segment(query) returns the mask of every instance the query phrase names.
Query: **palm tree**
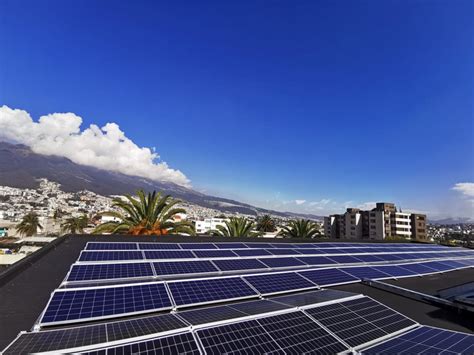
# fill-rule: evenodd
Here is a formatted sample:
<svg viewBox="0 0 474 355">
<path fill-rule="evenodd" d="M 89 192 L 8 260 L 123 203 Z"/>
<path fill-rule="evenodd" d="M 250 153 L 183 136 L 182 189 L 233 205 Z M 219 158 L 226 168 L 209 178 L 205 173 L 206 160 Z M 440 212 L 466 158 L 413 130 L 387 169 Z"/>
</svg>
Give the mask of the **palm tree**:
<svg viewBox="0 0 474 355">
<path fill-rule="evenodd" d="M 43 229 L 43 226 L 39 223 L 39 219 L 37 214 L 33 212 L 30 212 L 24 216 L 22 220 L 16 227 L 16 228 L 20 235 L 31 236 L 35 234 L 36 234 L 38 229 Z"/>
<path fill-rule="evenodd" d="M 84 215 L 80 217 L 72 217 L 68 218 L 62 223 L 61 224 L 61 231 L 65 233 L 76 234 L 77 232 L 83 235 L 84 231 L 84 230 L 87 226 L 89 222 L 89 217 L 88 219 L 87 215 Z"/>
<path fill-rule="evenodd" d="M 256 230 L 266 233 L 267 232 L 274 232 L 276 229 L 275 222 L 271 217 L 269 214 L 258 217 L 257 220 Z"/>
<path fill-rule="evenodd" d="M 217 229 L 210 231 L 210 234 L 215 236 L 232 237 L 256 237 L 262 234 L 253 230 L 256 224 L 243 217 L 232 217 L 227 221 L 225 221 L 225 226 L 219 225 L 218 224 Z"/>
<path fill-rule="evenodd" d="M 313 238 L 320 235 L 319 227 L 318 224 L 310 220 L 300 219 L 290 221 L 288 225 L 283 227 L 279 234 L 284 237 L 293 238 Z"/>
<path fill-rule="evenodd" d="M 174 222 L 172 219 L 176 214 L 187 212 L 183 209 L 174 207 L 181 201 L 173 199 L 168 195 L 162 197 L 161 193 L 154 191 L 145 195 L 143 190 L 137 191 L 137 198 L 133 197 L 129 194 L 125 195 L 125 199 L 117 198 L 113 199 L 112 206 L 123 211 L 121 212 L 115 212 L 113 211 L 100 213 L 103 216 L 109 216 L 114 217 L 118 220 L 103 223 L 95 228 L 93 233 L 97 234 L 104 233 L 117 233 L 137 235 L 160 235 L 182 233 L 193 235 L 195 234 L 193 225 L 187 221 Z"/>
</svg>

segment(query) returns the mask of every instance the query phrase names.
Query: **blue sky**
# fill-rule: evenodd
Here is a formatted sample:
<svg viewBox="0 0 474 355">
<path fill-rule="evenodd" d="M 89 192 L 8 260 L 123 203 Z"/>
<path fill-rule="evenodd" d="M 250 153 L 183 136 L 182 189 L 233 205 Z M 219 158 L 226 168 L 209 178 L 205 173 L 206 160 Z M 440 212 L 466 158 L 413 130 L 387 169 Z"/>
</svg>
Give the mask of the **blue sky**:
<svg viewBox="0 0 474 355">
<path fill-rule="evenodd" d="M 186 175 L 195 189 L 272 208 L 322 214 L 375 201 L 393 201 L 403 208 L 429 212 L 433 216 L 474 216 L 473 105 L 474 46 L 473 2 L 469 0 L 397 1 L 202 1 L 49 1 L 3 0 L 0 4 L 0 104 L 29 112 L 34 119 L 53 112 L 72 112 L 83 118 L 82 128 L 114 122 L 139 147 L 155 147 L 163 160 Z"/>
</svg>

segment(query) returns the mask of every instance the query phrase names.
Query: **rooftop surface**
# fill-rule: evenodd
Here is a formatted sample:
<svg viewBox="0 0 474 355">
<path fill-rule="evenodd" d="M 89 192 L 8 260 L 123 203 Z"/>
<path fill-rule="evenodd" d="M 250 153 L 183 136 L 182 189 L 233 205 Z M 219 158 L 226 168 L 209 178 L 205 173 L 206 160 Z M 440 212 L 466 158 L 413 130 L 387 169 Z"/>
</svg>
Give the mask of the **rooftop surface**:
<svg viewBox="0 0 474 355">
<path fill-rule="evenodd" d="M 0 349 L 2 349 L 15 338 L 20 331 L 30 329 L 44 309 L 52 292 L 58 287 L 65 277 L 70 267 L 77 259 L 81 250 L 85 248 L 86 243 L 92 241 L 121 242 L 185 242 L 237 242 L 241 241 L 250 242 L 262 242 L 262 239 L 248 238 L 184 237 L 180 236 L 152 237 L 143 236 L 139 237 L 121 236 L 79 236 L 71 235 L 59 239 L 54 243 L 40 252 L 23 260 L 19 265 L 12 266 L 7 275 L 3 275 L 0 279 L 0 291 L 2 302 L 0 302 Z M 435 326 L 458 331 L 470 332 L 474 331 L 474 321 L 440 308 L 373 288 L 359 283 L 334 287 L 336 289 L 368 295 L 407 316 L 425 325 Z M 444 274 L 431 275 L 388 282 L 404 287 L 413 289 L 426 293 L 433 294 L 440 289 L 468 282 L 474 280 L 474 272 L 471 268 Z M 272 239 L 271 243 L 288 242 L 288 239 Z M 299 240 L 291 239 L 291 243 L 308 242 L 308 240 Z"/>
</svg>

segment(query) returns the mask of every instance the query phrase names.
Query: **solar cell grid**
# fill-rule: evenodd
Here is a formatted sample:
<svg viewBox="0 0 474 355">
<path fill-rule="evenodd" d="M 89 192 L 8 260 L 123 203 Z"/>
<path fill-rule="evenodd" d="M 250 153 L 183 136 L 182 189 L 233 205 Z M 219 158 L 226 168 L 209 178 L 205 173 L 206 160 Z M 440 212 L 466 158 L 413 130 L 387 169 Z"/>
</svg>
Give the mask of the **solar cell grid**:
<svg viewBox="0 0 474 355">
<path fill-rule="evenodd" d="M 373 268 L 382 272 L 386 274 L 388 274 L 394 277 L 398 277 L 411 276 L 417 275 L 415 272 L 405 269 L 395 265 L 385 265 L 383 266 L 374 266 Z"/>
<path fill-rule="evenodd" d="M 200 353 L 199 348 L 192 334 L 190 332 L 181 334 L 164 337 L 152 340 L 144 341 L 132 344 L 124 345 L 107 349 L 107 354 L 117 355 L 128 354 L 144 354 L 167 355 L 171 354 L 194 355 L 199 355 Z"/>
<path fill-rule="evenodd" d="M 377 258 L 379 258 L 383 260 L 384 261 L 399 261 L 403 260 L 403 258 L 397 255 L 393 254 L 377 254 Z"/>
<path fill-rule="evenodd" d="M 412 271 L 418 274 L 424 274 L 437 272 L 437 270 L 430 268 L 426 266 L 422 265 L 422 263 L 417 263 L 415 264 L 403 264 L 399 265 L 399 267 Z"/>
<path fill-rule="evenodd" d="M 273 255 L 300 255 L 300 254 L 297 249 L 296 249 L 277 248 L 273 249 L 267 249 L 268 252 Z"/>
<path fill-rule="evenodd" d="M 85 264 L 77 265 L 73 265 L 71 270 L 66 281 L 87 281 L 96 280 L 119 279 L 134 278 L 153 277 L 154 274 L 150 263 L 124 263 L 120 264 L 95 264 L 89 265 Z"/>
<path fill-rule="evenodd" d="M 384 261 L 383 259 L 378 256 L 372 255 L 357 255 L 357 259 L 358 259 L 364 262 L 377 262 Z"/>
<path fill-rule="evenodd" d="M 285 309 L 290 308 L 290 306 L 264 299 L 259 299 L 261 300 L 257 300 L 235 303 L 230 304 L 229 307 L 230 307 L 246 314 L 247 315 L 255 315 L 267 313 L 281 310 Z"/>
<path fill-rule="evenodd" d="M 299 253 L 305 255 L 315 255 L 325 253 L 319 249 L 311 248 L 304 249 L 298 249 Z"/>
<path fill-rule="evenodd" d="M 214 273 L 218 273 L 219 271 L 210 261 L 202 260 L 198 260 L 194 261 L 181 261 L 175 262 L 171 261 L 167 262 L 159 262 L 153 263 L 156 273 L 159 276 L 173 275 L 192 274 Z"/>
<path fill-rule="evenodd" d="M 305 264 L 299 260 L 293 257 L 279 257 L 275 258 L 265 258 L 259 259 L 261 262 L 269 267 L 274 268 L 292 267 L 297 266 L 305 266 Z"/>
<path fill-rule="evenodd" d="M 144 250 L 179 250 L 181 249 L 178 243 L 139 243 L 139 249 Z"/>
<path fill-rule="evenodd" d="M 289 249 L 293 249 L 292 244 L 286 243 L 273 243 L 269 245 L 272 245 L 270 246 L 274 248 Z"/>
<path fill-rule="evenodd" d="M 291 272 L 291 273 L 268 274 L 264 275 L 250 276 L 244 276 L 244 279 L 247 281 L 262 294 L 269 294 L 293 290 L 316 288 L 317 286 L 303 277 L 296 273 Z"/>
<path fill-rule="evenodd" d="M 387 274 L 386 274 L 380 270 L 375 269 L 371 267 L 365 266 L 361 266 L 363 267 L 357 267 L 343 268 L 339 269 L 353 276 L 362 280 L 363 279 L 378 279 L 389 278 L 392 276 Z"/>
<path fill-rule="evenodd" d="M 300 272 L 298 273 L 304 276 L 304 277 L 321 286 L 326 286 L 360 281 L 359 279 L 342 271 L 338 269 L 323 269 L 319 270 L 313 270 Z"/>
<path fill-rule="evenodd" d="M 84 262 L 109 261 L 118 261 L 123 260 L 121 261 L 134 260 L 143 260 L 143 255 L 141 251 L 82 251 L 80 256 L 79 261 Z"/>
<path fill-rule="evenodd" d="M 219 249 L 247 249 L 248 247 L 243 243 L 214 243 L 215 246 Z"/>
<path fill-rule="evenodd" d="M 193 253 L 199 258 L 230 258 L 237 257 L 237 254 L 230 250 L 197 250 Z"/>
<path fill-rule="evenodd" d="M 233 250 L 235 251 L 233 252 L 242 257 L 261 256 L 272 255 L 267 250 L 263 249 L 246 249 L 248 250 L 243 249 L 241 250 Z"/>
<path fill-rule="evenodd" d="M 308 265 L 327 265 L 336 264 L 336 262 L 326 257 L 320 256 L 316 256 L 314 257 L 298 257 L 297 259 Z"/>
<path fill-rule="evenodd" d="M 154 283 L 152 284 L 146 284 L 130 286 L 122 286 L 91 289 L 84 289 L 61 291 L 55 291 L 42 317 L 41 322 L 43 324 L 62 322 L 68 323 L 86 319 L 106 317 L 115 315 L 171 308 L 171 302 L 169 298 L 165 287 L 163 283 Z"/>
<path fill-rule="evenodd" d="M 182 249 L 186 250 L 190 250 L 209 249 L 217 249 L 217 247 L 212 243 L 182 243 L 180 244 L 179 244 Z"/>
<path fill-rule="evenodd" d="M 145 257 L 145 258 L 149 260 L 170 259 L 191 259 L 195 258 L 194 253 L 193 255 L 192 251 L 186 250 L 147 250 L 148 251 L 144 251 Z"/>
<path fill-rule="evenodd" d="M 217 267 L 222 271 L 250 270 L 267 269 L 267 266 L 263 264 L 263 263 L 256 259 L 235 259 L 233 260 L 215 260 L 214 262 Z"/>
<path fill-rule="evenodd" d="M 229 278 L 203 279 L 198 280 L 188 281 L 168 282 L 168 286 L 170 290 L 175 303 L 178 307 L 188 305 L 208 303 L 221 300 L 228 300 L 240 298 L 257 297 L 257 293 L 246 283 L 240 277 L 233 277 Z"/>
<path fill-rule="evenodd" d="M 274 297 L 270 298 L 270 300 L 288 305 L 293 307 L 311 305 L 332 300 L 350 297 L 355 295 L 352 293 L 343 291 L 335 290 L 315 290 L 317 291 L 312 291 L 289 295 L 279 296 Z"/>
<path fill-rule="evenodd" d="M 137 244 L 135 243 L 110 243 L 88 242 L 86 247 L 85 250 L 95 251 L 108 250 L 134 250 L 138 249 Z"/>
<path fill-rule="evenodd" d="M 261 249 L 266 249 L 273 248 L 273 246 L 269 243 L 244 243 L 248 248 Z"/>
<path fill-rule="evenodd" d="M 228 306 L 218 306 L 214 307 L 200 308 L 195 310 L 185 311 L 179 312 L 178 315 L 187 322 L 192 325 L 197 325 L 210 323 L 244 317 L 248 315 Z"/>
<path fill-rule="evenodd" d="M 353 256 L 345 255 L 343 256 L 329 256 L 328 258 L 331 260 L 335 261 L 336 263 L 343 264 L 359 263 L 362 262 L 361 260 Z"/>
</svg>

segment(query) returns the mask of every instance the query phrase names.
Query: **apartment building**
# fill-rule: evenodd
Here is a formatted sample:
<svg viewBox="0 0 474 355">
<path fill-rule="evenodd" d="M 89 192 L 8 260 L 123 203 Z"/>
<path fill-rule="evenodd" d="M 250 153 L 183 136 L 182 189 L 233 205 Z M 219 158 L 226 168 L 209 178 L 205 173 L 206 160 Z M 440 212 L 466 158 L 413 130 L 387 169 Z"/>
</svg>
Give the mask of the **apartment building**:
<svg viewBox="0 0 474 355">
<path fill-rule="evenodd" d="M 225 221 L 228 219 L 220 218 L 210 218 L 199 221 L 195 221 L 195 225 L 196 233 L 199 234 L 204 234 L 212 230 L 218 229 L 217 228 L 217 226 L 222 225 L 220 226 L 225 226 Z"/>
<path fill-rule="evenodd" d="M 423 240 L 427 240 L 426 229 L 426 216 L 421 214 L 415 214 L 405 213 L 398 211 L 393 203 L 380 202 L 376 204 L 375 208 L 369 211 L 365 211 L 355 208 L 348 208 L 344 214 L 338 214 L 325 217 L 324 222 L 324 227 L 325 235 L 331 238 L 382 240 L 388 238 L 399 238 Z"/>
</svg>

